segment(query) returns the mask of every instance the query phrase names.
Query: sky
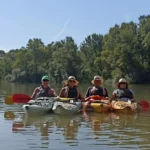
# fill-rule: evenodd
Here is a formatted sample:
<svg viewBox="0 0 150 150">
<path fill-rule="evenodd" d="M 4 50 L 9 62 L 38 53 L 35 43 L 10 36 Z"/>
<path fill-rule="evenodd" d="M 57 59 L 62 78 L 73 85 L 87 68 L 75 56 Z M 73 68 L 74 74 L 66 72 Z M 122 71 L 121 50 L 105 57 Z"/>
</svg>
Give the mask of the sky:
<svg viewBox="0 0 150 150">
<path fill-rule="evenodd" d="M 89 0 L 0 0 L 0 50 L 7 52 L 12 49 L 20 48 L 26 45 L 29 39 L 34 38 L 41 38 L 45 45 L 49 44 L 53 41 L 58 41 L 65 38 L 67 36 L 72 36 L 78 45 L 84 41 L 85 37 L 93 33 L 103 34 L 103 35 L 108 33 L 110 28 L 116 24 L 120 24 L 123 22 L 128 22 L 132 21 L 137 22 L 140 15 L 146 15 L 150 14 L 150 0 Z"/>
</svg>

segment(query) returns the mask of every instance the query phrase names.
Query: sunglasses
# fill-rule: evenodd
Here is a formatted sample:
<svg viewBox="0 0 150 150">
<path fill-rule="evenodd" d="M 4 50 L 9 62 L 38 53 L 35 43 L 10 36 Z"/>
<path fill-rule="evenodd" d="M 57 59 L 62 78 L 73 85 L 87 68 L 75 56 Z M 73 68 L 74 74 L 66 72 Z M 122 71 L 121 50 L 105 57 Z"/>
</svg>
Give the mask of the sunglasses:
<svg viewBox="0 0 150 150">
<path fill-rule="evenodd" d="M 126 84 L 126 82 L 120 82 L 120 84 Z"/>
<path fill-rule="evenodd" d="M 71 82 L 75 83 L 75 80 L 69 80 L 69 82 Z"/>
<path fill-rule="evenodd" d="M 94 80 L 94 82 L 101 82 L 101 80 Z"/>
<path fill-rule="evenodd" d="M 43 81 L 43 82 L 47 81 L 48 82 L 50 80 L 45 79 L 41 81 Z"/>
</svg>

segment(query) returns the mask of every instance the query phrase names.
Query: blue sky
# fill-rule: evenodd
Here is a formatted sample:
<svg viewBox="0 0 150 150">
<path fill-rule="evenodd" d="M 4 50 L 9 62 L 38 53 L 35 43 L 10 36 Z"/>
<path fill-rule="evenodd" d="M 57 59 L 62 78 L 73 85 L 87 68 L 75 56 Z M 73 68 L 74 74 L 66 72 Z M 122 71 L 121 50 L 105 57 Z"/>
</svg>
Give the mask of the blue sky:
<svg viewBox="0 0 150 150">
<path fill-rule="evenodd" d="M 0 49 L 1 49 L 7 52 L 11 49 L 20 48 L 21 46 L 25 46 L 30 38 L 41 38 L 45 45 L 53 41 L 63 39 L 67 36 L 72 36 L 75 40 L 78 45 L 82 42 L 87 35 L 94 33 L 106 34 L 110 30 L 108 29 L 116 24 L 120 24 L 123 22 L 127 22 L 131 21 L 138 22 L 138 17 L 141 15 L 146 15 L 150 14 L 150 0 L 88 0 L 0 0 Z"/>
</svg>

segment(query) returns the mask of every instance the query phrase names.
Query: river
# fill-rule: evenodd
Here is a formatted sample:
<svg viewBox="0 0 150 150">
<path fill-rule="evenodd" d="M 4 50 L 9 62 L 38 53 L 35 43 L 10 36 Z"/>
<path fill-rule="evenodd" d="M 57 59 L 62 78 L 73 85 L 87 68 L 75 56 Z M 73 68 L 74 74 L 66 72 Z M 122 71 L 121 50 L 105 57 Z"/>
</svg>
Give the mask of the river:
<svg viewBox="0 0 150 150">
<path fill-rule="evenodd" d="M 21 105 L 17 104 L 11 105 L 6 105 L 4 102 L 4 95 L 11 95 L 15 93 L 21 93 L 31 95 L 33 90 L 38 84 L 28 84 L 10 83 L 2 81 L 0 83 L 0 126 L 0 145 L 1 149 L 14 150 L 31 150 L 35 149 L 38 150 L 42 149 L 59 150 L 77 150 L 75 149 L 88 150 L 102 149 L 109 150 L 124 150 L 128 149 L 145 150 L 150 150 L 150 111 L 142 111 L 139 113 L 133 115 L 110 113 L 101 114 L 99 113 L 89 113 L 86 115 L 81 114 L 72 116 L 66 116 L 62 117 L 58 115 L 52 114 L 46 115 L 44 116 L 28 117 L 24 114 L 22 110 Z M 130 85 L 130 88 L 134 91 L 135 99 L 139 100 L 143 99 L 149 101 L 150 97 L 150 85 Z M 82 84 L 78 86 L 84 95 L 87 88 L 90 84 Z M 104 85 L 108 90 L 110 96 L 112 92 L 116 88 L 115 85 Z M 58 93 L 62 85 L 52 85 Z"/>
</svg>

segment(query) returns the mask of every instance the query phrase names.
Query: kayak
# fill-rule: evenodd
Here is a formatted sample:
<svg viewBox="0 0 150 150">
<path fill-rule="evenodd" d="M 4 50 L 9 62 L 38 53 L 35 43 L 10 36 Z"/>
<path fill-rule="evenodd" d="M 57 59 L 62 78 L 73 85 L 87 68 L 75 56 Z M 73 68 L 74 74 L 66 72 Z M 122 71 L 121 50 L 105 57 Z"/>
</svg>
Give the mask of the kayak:
<svg viewBox="0 0 150 150">
<path fill-rule="evenodd" d="M 87 111 L 92 111 L 100 113 L 107 112 L 109 111 L 110 107 L 110 101 L 108 100 L 102 100 L 99 102 L 89 102 L 87 105 Z M 86 103 L 85 101 L 83 105 Z"/>
<path fill-rule="evenodd" d="M 135 113 L 139 111 L 139 108 L 137 103 L 136 102 L 132 102 L 131 104 L 131 102 L 117 101 L 112 101 L 112 111 L 122 113 Z"/>
<path fill-rule="evenodd" d="M 109 111 L 111 107 L 109 98 L 107 97 L 102 97 L 98 95 L 94 95 L 90 96 L 87 98 L 86 99 L 87 102 L 85 102 L 83 103 L 83 107 L 86 108 L 87 111 L 92 111 L 100 113 L 104 112 L 108 112 Z"/>
<path fill-rule="evenodd" d="M 108 102 L 102 102 L 98 103 L 91 103 L 91 106 L 94 111 L 100 113 L 104 112 L 108 112 L 110 108 L 110 103 Z M 106 101 L 106 100 L 105 99 L 105 101 Z"/>
<path fill-rule="evenodd" d="M 55 99 L 51 98 L 46 98 L 48 99 L 45 98 L 43 99 L 39 98 L 41 99 L 31 100 L 26 104 L 22 106 L 23 111 L 27 114 L 30 115 L 37 115 L 38 113 L 38 115 L 42 114 L 40 115 L 47 113 L 52 112 L 52 109 Z"/>
<path fill-rule="evenodd" d="M 72 100 L 69 102 L 64 102 L 56 101 L 54 104 L 52 109 L 54 113 L 61 115 L 70 115 L 78 113 L 82 106 L 82 102 L 75 102 Z"/>
</svg>

